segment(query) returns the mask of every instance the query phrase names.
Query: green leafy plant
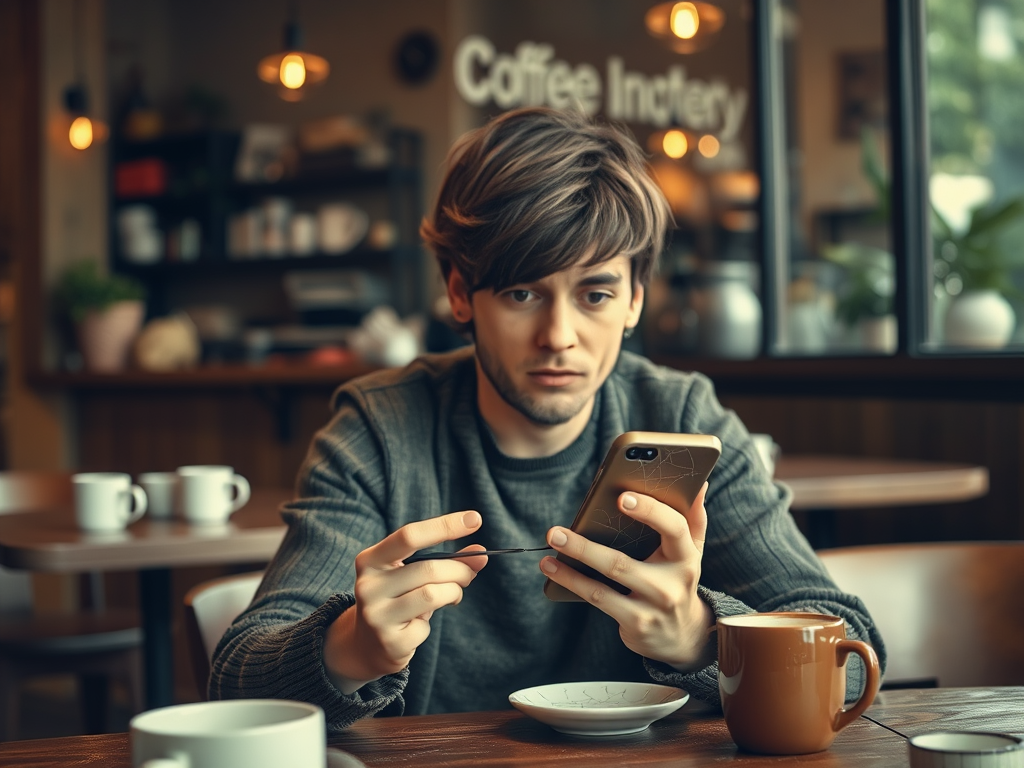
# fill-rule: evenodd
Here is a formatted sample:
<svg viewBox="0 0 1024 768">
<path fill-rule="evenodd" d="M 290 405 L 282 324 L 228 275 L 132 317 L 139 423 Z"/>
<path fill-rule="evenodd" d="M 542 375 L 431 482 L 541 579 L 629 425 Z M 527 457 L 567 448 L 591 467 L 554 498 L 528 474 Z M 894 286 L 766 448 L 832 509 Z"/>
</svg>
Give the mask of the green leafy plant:
<svg viewBox="0 0 1024 768">
<path fill-rule="evenodd" d="M 836 316 L 848 326 L 854 326 L 860 319 L 882 317 L 893 313 L 893 299 L 895 286 L 893 255 L 887 251 L 857 243 L 844 243 L 824 248 L 825 257 L 845 269 L 848 280 L 836 301 Z"/>
<path fill-rule="evenodd" d="M 56 286 L 55 297 L 59 306 L 76 323 L 81 321 L 89 311 L 101 311 L 120 301 L 140 300 L 145 298 L 145 288 L 137 281 L 128 277 L 114 274 L 102 275 L 93 261 L 85 260 L 72 265 L 63 273 Z"/>
<path fill-rule="evenodd" d="M 932 210 L 933 233 L 935 237 L 936 276 L 948 286 L 952 278 L 959 277 L 964 290 L 978 290 L 993 289 L 1005 294 L 1017 293 L 1009 277 L 1012 271 L 1024 265 L 1024 253 L 1006 248 L 1001 237 L 1007 229 L 1024 218 L 1024 196 L 1017 196 L 997 205 L 979 206 L 971 211 L 969 223 L 964 231 L 958 233 L 933 205 Z"/>
</svg>

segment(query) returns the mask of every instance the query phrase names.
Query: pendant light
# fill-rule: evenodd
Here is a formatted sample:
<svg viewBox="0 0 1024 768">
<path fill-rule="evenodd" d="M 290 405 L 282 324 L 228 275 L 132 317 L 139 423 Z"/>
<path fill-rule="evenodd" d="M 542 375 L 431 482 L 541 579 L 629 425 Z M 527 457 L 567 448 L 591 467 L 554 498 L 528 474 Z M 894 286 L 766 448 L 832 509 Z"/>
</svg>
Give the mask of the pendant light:
<svg viewBox="0 0 1024 768">
<path fill-rule="evenodd" d="M 330 71 L 330 66 L 326 59 L 303 50 L 303 35 L 299 24 L 296 3 L 292 2 L 290 6 L 289 18 L 284 27 L 283 36 L 283 50 L 262 59 L 258 66 L 258 75 L 261 80 L 278 87 L 278 94 L 284 100 L 293 102 L 302 100 L 310 88 L 326 79 Z"/>
<path fill-rule="evenodd" d="M 72 53 L 75 72 L 75 82 L 65 88 L 63 95 L 64 107 L 70 119 L 68 130 L 68 141 L 74 149 L 83 150 L 106 139 L 107 131 L 106 125 L 89 117 L 88 93 L 84 84 L 83 66 L 79 36 L 84 34 L 80 16 L 81 0 L 75 0 L 73 7 Z"/>
<path fill-rule="evenodd" d="M 690 2 L 667 2 L 656 5 L 649 9 L 645 16 L 645 25 L 652 36 L 660 40 L 677 53 L 688 54 L 707 48 L 714 42 L 725 21 L 725 14 L 719 6 L 697 0 Z"/>
</svg>

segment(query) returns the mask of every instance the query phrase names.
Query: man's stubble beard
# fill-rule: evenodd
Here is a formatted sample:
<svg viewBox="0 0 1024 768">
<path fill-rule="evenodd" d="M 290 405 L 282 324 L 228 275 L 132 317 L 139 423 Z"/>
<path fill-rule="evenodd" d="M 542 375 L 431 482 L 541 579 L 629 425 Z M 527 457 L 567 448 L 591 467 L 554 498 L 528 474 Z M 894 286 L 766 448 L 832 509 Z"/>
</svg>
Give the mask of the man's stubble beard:
<svg viewBox="0 0 1024 768">
<path fill-rule="evenodd" d="M 532 422 L 546 426 L 556 426 L 566 423 L 581 412 L 587 399 L 580 402 L 572 402 L 559 406 L 555 404 L 545 405 L 537 402 L 528 395 L 518 390 L 511 379 L 500 365 L 490 357 L 487 351 L 477 343 L 475 352 L 482 370 L 494 389 L 507 404 Z"/>
</svg>

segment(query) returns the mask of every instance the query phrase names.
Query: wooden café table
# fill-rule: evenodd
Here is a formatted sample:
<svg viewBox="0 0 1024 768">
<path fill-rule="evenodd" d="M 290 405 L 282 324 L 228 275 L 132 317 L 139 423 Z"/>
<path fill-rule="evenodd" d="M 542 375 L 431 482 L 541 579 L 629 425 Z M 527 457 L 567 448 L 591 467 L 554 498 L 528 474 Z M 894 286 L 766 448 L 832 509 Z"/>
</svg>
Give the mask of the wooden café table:
<svg viewBox="0 0 1024 768">
<path fill-rule="evenodd" d="M 173 703 L 173 661 L 171 631 L 171 570 L 176 567 L 266 562 L 273 556 L 286 530 L 279 516 L 279 505 L 292 498 L 292 489 L 254 488 L 249 502 L 223 526 L 190 526 L 181 521 L 152 520 L 146 516 L 117 534 L 90 535 L 77 530 L 72 507 L 0 515 L 0 564 L 11 568 L 51 572 L 74 573 L 93 571 L 134 570 L 138 572 L 140 611 L 143 630 L 146 704 L 148 709 Z"/>
<path fill-rule="evenodd" d="M 989 473 L 985 467 L 970 464 L 822 455 L 790 455 L 782 454 L 776 462 L 774 478 L 788 485 L 793 492 L 792 511 L 808 510 L 808 537 L 815 549 L 834 546 L 835 530 L 835 515 L 837 510 L 949 503 L 977 498 L 986 495 L 989 487 Z"/>
<path fill-rule="evenodd" d="M 987 688 L 896 690 L 882 693 L 867 713 L 840 733 L 829 750 L 808 755 L 772 757 L 740 752 L 731 740 L 722 717 L 680 710 L 638 734 L 620 737 L 585 738 L 562 735 L 516 711 L 506 711 L 362 720 L 329 741 L 330 745 L 357 757 L 367 766 L 447 766 L 459 768 L 565 766 L 587 767 L 660 766 L 686 768 L 731 762 L 751 768 L 770 766 L 810 766 L 854 768 L 892 768 L 910 764 L 905 737 L 936 730 L 985 730 L 1024 736 L 1024 688 Z M 115 734 L 0 743 L 0 764 L 6 768 L 131 768 L 128 734 Z"/>
</svg>

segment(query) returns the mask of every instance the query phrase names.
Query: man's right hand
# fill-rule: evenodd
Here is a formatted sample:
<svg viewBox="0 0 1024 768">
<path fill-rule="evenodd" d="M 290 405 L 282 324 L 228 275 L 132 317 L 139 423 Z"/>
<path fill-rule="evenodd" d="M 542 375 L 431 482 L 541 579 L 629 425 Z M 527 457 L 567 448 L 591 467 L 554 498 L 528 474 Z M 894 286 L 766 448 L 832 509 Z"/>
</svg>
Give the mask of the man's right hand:
<svg viewBox="0 0 1024 768">
<path fill-rule="evenodd" d="M 401 562 L 418 551 L 469 535 L 479 529 L 482 521 L 478 511 L 465 511 L 407 524 L 356 556 L 355 605 L 341 614 L 327 630 L 322 657 L 329 675 L 351 681 L 368 682 L 403 669 L 430 633 L 429 620 L 436 609 L 461 602 L 463 591 L 487 563 L 487 556 L 421 561 L 407 566 Z M 478 544 L 465 550 L 482 549 Z"/>
</svg>

